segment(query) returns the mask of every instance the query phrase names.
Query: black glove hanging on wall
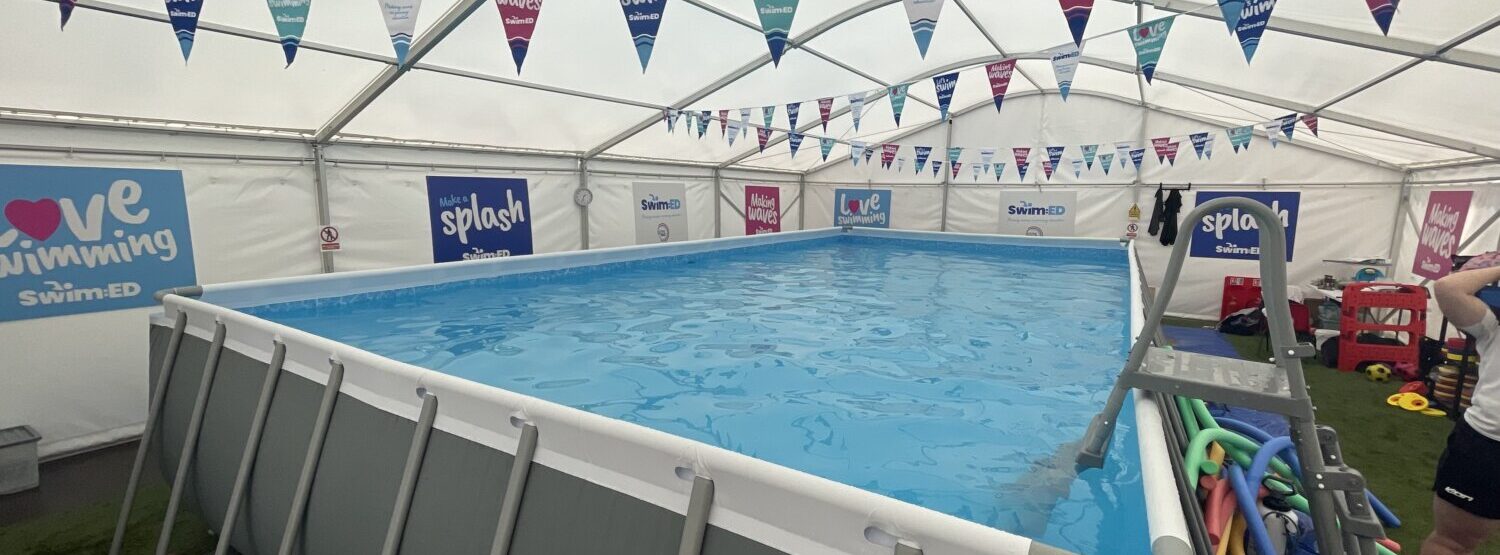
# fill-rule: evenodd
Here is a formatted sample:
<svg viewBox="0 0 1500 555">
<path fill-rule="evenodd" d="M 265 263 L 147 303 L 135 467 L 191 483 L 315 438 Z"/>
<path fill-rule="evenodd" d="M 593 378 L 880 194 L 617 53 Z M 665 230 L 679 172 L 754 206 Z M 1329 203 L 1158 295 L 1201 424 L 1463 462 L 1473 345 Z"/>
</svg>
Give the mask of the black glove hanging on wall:
<svg viewBox="0 0 1500 555">
<path fill-rule="evenodd" d="M 1161 229 L 1162 224 L 1163 202 L 1163 193 L 1162 189 L 1159 185 L 1155 193 L 1151 218 L 1148 228 L 1148 233 L 1153 236 L 1157 235 Z"/>
<path fill-rule="evenodd" d="M 1169 246 L 1174 244 L 1178 234 L 1178 218 L 1182 203 L 1182 198 L 1179 190 L 1172 190 L 1162 204 L 1162 227 L 1159 239 L 1162 245 Z"/>
</svg>

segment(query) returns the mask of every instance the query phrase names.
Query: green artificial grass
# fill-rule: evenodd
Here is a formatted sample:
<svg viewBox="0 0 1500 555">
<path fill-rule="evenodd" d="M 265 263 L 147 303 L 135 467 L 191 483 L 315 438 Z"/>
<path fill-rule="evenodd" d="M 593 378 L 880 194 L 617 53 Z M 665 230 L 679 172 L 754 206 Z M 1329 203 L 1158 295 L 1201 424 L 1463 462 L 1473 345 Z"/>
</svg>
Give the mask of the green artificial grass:
<svg viewBox="0 0 1500 555">
<path fill-rule="evenodd" d="M 1315 402 L 1317 423 L 1331 426 L 1338 432 L 1346 461 L 1365 476 L 1369 487 L 1402 521 L 1402 527 L 1387 530 L 1388 536 L 1402 545 L 1404 554 L 1418 554 L 1421 541 L 1432 530 L 1431 487 L 1437 461 L 1453 424 L 1446 418 L 1424 416 L 1387 405 L 1386 398 L 1398 392 L 1401 382 L 1375 383 L 1356 373 L 1343 372 L 1323 366 L 1315 359 L 1304 359 L 1304 366 L 1309 392 Z M 1224 334 L 1225 338 L 1233 345 L 1244 359 L 1265 361 L 1270 354 L 1262 349 L 1262 338 Z M 1500 555 L 1500 537 L 1492 537 L 1477 553 L 1485 555 Z M 1194 320 L 1169 319 L 1167 325 L 1198 327 L 1211 324 Z"/>
<path fill-rule="evenodd" d="M 0 527 L 0 555 L 52 555 L 95 554 L 108 552 L 120 506 L 119 501 L 94 504 L 74 510 L 21 522 L 7 527 Z M 122 551 L 126 554 L 154 554 L 162 520 L 165 515 L 169 492 L 165 484 L 139 490 Z M 216 539 L 197 516 L 185 507 L 179 512 L 173 531 L 169 554 L 205 554 L 214 551 Z"/>
</svg>

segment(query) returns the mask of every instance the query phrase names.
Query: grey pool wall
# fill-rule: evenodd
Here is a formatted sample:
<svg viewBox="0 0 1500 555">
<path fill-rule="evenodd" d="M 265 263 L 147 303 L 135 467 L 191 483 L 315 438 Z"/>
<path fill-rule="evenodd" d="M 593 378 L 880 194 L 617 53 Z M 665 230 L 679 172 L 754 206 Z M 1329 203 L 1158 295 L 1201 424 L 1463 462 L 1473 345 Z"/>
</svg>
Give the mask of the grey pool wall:
<svg viewBox="0 0 1500 555">
<path fill-rule="evenodd" d="M 299 483 L 306 483 L 305 512 L 289 545 L 298 553 L 417 553 L 719 554 L 830 553 L 891 554 L 1060 553 L 1031 540 L 708 445 L 393 361 L 221 306 L 292 300 L 474 278 L 829 236 L 842 230 L 818 231 L 462 263 L 205 287 L 204 300 L 169 295 L 151 328 L 153 373 L 161 371 L 179 313 L 185 317 L 153 445 L 165 474 L 174 479 L 200 390 L 206 392 L 202 421 L 183 494 L 189 506 L 220 532 L 270 364 L 280 344 L 284 356 L 230 543 L 239 553 L 277 553 L 284 542 Z M 1154 551 L 1168 554 L 1175 536 L 1169 515 L 1182 519 L 1170 466 L 1164 480 L 1148 467 L 1145 478 Z M 1138 402 L 1143 465 L 1165 454 L 1156 407 L 1144 398 Z M 872 236 L 990 242 L 996 237 L 855 230 Z M 534 430 L 534 456 L 523 481 L 517 481 L 516 457 L 527 428 Z M 337 382 L 321 446 L 312 441 L 330 380 Z M 208 371 L 215 330 L 222 325 L 223 343 L 207 390 L 199 386 Z M 515 509 L 513 533 L 497 549 L 496 540 L 507 504 Z M 1060 240 L 1120 250 L 1116 241 Z M 426 423 L 432 424 L 426 442 L 413 442 Z M 1147 453 L 1149 444 L 1161 444 L 1162 452 Z"/>
</svg>

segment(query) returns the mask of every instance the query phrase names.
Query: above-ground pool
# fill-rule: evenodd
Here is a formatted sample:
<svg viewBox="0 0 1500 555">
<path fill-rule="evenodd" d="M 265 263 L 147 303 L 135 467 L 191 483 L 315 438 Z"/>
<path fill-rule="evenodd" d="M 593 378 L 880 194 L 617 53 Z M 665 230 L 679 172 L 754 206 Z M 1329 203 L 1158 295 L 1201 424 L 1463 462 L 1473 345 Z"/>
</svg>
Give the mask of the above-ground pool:
<svg viewBox="0 0 1500 555">
<path fill-rule="evenodd" d="M 380 272 L 360 273 L 298 288 L 296 279 L 207 290 L 203 300 L 236 308 L 245 314 L 409 365 L 693 440 L 1078 553 L 1152 553 L 1134 411 L 1127 407 L 1105 467 L 1078 472 L 1074 465 L 1077 443 L 1106 398 L 1126 357 L 1134 318 L 1132 264 L 1118 242 L 1046 241 L 891 232 L 825 231 L 701 243 L 708 246 L 619 249 L 634 253 L 553 265 L 544 259 L 459 263 L 451 270 L 402 269 L 378 288 Z M 872 505 L 868 543 L 904 537 L 900 521 L 877 526 L 879 508 Z M 725 516 L 724 527 L 787 553 L 801 549 L 736 527 Z M 715 477 L 689 461 L 678 467 Z M 540 425 L 540 446 L 548 445 L 548 427 Z M 464 425 L 437 425 L 463 436 Z"/>
</svg>

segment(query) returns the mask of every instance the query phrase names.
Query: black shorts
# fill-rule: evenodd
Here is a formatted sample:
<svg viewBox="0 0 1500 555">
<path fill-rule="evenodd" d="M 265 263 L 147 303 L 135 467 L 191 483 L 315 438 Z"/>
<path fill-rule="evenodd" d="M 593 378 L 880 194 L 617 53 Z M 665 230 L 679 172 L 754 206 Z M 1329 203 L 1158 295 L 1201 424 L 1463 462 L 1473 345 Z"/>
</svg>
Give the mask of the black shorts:
<svg viewBox="0 0 1500 555">
<path fill-rule="evenodd" d="M 1490 438 L 1475 430 L 1461 417 L 1448 437 L 1446 447 L 1439 460 L 1433 490 L 1438 497 L 1478 517 L 1490 519 L 1500 519 L 1500 480 L 1495 475 L 1495 470 L 1500 461 L 1500 442 Z"/>
</svg>

